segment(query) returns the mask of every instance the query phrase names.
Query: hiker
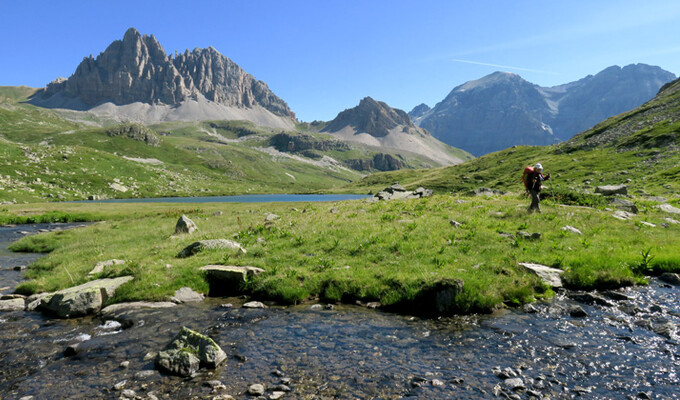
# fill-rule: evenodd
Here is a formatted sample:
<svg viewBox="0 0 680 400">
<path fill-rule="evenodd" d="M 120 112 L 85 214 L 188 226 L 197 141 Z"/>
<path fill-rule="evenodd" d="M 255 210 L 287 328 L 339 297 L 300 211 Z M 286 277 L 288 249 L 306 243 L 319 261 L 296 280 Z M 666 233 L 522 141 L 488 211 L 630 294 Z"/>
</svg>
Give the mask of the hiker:
<svg viewBox="0 0 680 400">
<path fill-rule="evenodd" d="M 550 179 L 550 173 L 544 176 L 542 173 L 543 169 L 542 165 L 539 163 L 533 167 L 533 171 L 528 172 L 525 168 L 525 175 L 523 179 L 525 183 L 525 187 L 531 196 L 532 200 L 528 210 L 530 212 L 536 211 L 540 213 L 540 193 L 542 186 L 542 181 Z"/>
</svg>

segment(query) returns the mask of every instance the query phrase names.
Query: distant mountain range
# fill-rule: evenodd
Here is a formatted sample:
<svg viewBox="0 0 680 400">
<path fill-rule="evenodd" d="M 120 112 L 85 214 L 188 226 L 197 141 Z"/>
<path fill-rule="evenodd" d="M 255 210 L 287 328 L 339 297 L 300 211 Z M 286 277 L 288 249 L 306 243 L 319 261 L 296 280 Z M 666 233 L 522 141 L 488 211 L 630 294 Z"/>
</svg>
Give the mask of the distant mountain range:
<svg viewBox="0 0 680 400">
<path fill-rule="evenodd" d="M 286 103 L 272 92 L 264 82 L 258 80 L 213 48 L 195 50 L 174 56 L 168 56 L 154 36 L 141 35 L 135 28 L 129 28 L 122 39 L 110 44 L 105 51 L 95 58 L 91 56 L 84 58 L 72 76 L 67 79 L 59 78 L 37 93 L 29 100 L 32 104 L 43 107 L 88 111 L 101 115 L 107 115 L 114 119 L 148 123 L 173 120 L 232 120 L 239 119 L 252 121 L 259 125 L 280 128 L 293 128 L 296 117 Z"/>
<path fill-rule="evenodd" d="M 468 151 L 476 156 L 518 145 L 546 145 L 563 141 L 609 117 L 634 108 L 654 97 L 662 85 L 675 79 L 675 75 L 658 67 L 640 64 L 623 67 L 612 66 L 595 75 L 590 75 L 578 81 L 552 87 L 541 87 L 524 80 L 517 74 L 497 72 L 454 88 L 447 97 L 431 109 L 425 103 L 415 107 L 409 114 L 417 125 L 428 130 L 437 138 L 448 144 Z"/>
</svg>

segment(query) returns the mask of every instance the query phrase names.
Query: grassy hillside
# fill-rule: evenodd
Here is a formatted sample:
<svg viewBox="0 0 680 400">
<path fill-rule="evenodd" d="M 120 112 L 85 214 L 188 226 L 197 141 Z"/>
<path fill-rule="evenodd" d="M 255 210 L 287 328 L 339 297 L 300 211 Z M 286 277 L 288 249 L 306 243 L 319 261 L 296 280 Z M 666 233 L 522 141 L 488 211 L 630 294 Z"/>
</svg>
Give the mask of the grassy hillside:
<svg viewBox="0 0 680 400">
<path fill-rule="evenodd" d="M 29 88 L 2 87 L 0 94 L 0 202 L 28 202 L 50 200 L 81 200 L 92 196 L 103 198 L 218 195 L 253 193 L 299 193 L 335 190 L 375 170 L 368 166 L 376 156 L 391 157 L 404 168 L 423 168 L 432 166 L 434 162 L 424 157 L 406 152 L 397 153 L 355 144 L 346 144 L 310 129 L 287 132 L 254 126 L 251 122 L 237 121 L 171 122 L 145 127 L 155 139 L 152 145 L 129 135 L 111 135 L 112 131 L 130 129 L 130 124 L 116 125 L 92 115 L 48 110 L 20 102 L 34 91 Z M 296 148 L 288 146 L 289 139 L 304 146 Z M 141 126 L 132 129 L 142 131 Z"/>
<path fill-rule="evenodd" d="M 398 171 L 371 175 L 351 185 L 360 190 L 377 190 L 397 181 L 408 187 L 424 186 L 442 192 L 465 192 L 482 186 L 505 191 L 522 192 L 521 176 L 524 167 L 540 162 L 553 177 L 548 183 L 547 195 L 575 197 L 579 194 L 591 194 L 596 186 L 607 184 L 628 184 L 631 193 L 638 195 L 652 194 L 677 200 L 677 195 L 680 189 L 680 85 L 677 81 L 664 88 L 656 98 L 637 109 L 611 118 L 561 144 L 544 147 L 518 146 L 484 156 L 456 166 L 416 171 Z"/>
</svg>

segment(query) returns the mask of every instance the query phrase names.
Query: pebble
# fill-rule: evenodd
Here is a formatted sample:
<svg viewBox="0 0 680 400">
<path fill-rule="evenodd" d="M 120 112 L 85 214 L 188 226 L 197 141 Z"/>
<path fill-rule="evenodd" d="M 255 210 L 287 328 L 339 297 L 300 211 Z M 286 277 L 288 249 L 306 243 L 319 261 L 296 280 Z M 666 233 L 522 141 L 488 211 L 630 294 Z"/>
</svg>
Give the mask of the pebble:
<svg viewBox="0 0 680 400">
<path fill-rule="evenodd" d="M 286 393 L 282 391 L 274 391 L 269 395 L 269 399 L 272 400 L 277 400 L 282 399 L 285 395 Z"/>
<path fill-rule="evenodd" d="M 113 390 L 119 391 L 123 390 L 127 382 L 128 381 L 124 380 L 113 385 Z"/>
<path fill-rule="evenodd" d="M 119 368 L 124 369 L 128 368 L 130 363 L 129 361 L 124 361 L 119 364 Z"/>
</svg>

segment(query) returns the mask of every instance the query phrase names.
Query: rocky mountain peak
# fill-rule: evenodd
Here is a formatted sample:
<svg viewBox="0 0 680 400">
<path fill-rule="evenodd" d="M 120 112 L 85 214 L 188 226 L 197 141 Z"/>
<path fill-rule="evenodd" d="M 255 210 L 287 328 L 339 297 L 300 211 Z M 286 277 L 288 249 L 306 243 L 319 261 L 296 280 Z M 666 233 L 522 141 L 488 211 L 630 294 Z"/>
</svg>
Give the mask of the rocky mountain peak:
<svg viewBox="0 0 680 400">
<path fill-rule="evenodd" d="M 429 111 L 432 109 L 427 105 L 423 103 L 421 103 L 415 107 L 408 113 L 412 120 L 415 120 L 424 115 Z"/>
<path fill-rule="evenodd" d="M 276 115 L 295 119 L 294 113 L 288 108 L 287 104 L 273 93 L 264 82 L 257 80 L 214 48 L 188 50 L 176 57 L 168 56 L 156 37 L 141 34 L 133 27 L 125 32 L 122 40 L 116 40 L 95 58 L 91 56 L 84 58 L 73 75 L 64 81 L 54 81 L 32 99 L 33 103 L 40 106 L 83 109 L 88 109 L 107 102 L 122 105 L 138 102 L 150 104 L 159 104 L 175 106 L 187 101 L 204 99 L 227 107 L 252 109 L 260 106 Z"/>
<path fill-rule="evenodd" d="M 353 108 L 344 110 L 332 121 L 327 126 L 323 131 L 333 132 L 341 130 L 347 126 L 351 126 L 359 133 L 367 133 L 375 137 L 383 137 L 389 134 L 390 130 L 402 125 L 406 130 L 413 129 L 417 129 L 406 112 L 402 110 L 395 109 L 383 102 L 377 101 L 369 97 L 365 97 L 360 101 L 359 105 Z"/>
</svg>

